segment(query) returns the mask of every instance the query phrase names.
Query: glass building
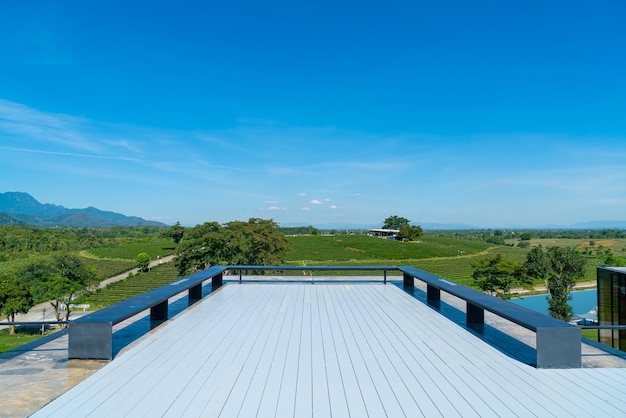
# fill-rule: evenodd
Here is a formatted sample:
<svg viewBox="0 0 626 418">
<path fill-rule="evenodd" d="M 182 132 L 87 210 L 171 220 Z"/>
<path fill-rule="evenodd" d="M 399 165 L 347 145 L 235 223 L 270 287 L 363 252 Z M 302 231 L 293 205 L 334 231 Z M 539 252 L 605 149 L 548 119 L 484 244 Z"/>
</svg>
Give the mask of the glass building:
<svg viewBox="0 0 626 418">
<path fill-rule="evenodd" d="M 600 326 L 619 325 L 626 325 L 626 267 L 597 267 L 598 299 L 598 317 Z M 605 329 L 599 331 L 599 342 L 626 352 L 626 330 L 615 330 Z"/>
</svg>

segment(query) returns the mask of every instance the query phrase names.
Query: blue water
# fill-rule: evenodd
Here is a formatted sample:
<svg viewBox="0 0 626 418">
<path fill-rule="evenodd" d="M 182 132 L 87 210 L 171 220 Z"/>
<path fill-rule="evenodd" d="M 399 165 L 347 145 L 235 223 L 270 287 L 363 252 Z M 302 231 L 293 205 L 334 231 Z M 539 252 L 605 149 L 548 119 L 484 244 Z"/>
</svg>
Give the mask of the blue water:
<svg viewBox="0 0 626 418">
<path fill-rule="evenodd" d="M 574 314 L 585 314 L 597 306 L 597 289 L 591 289 L 593 290 L 576 291 L 571 293 L 573 299 L 569 301 L 570 306 L 572 306 Z M 516 298 L 509 300 L 512 302 L 525 307 L 548 315 L 548 303 L 546 297 L 548 295 L 541 295 L 531 296 L 520 298 Z"/>
</svg>

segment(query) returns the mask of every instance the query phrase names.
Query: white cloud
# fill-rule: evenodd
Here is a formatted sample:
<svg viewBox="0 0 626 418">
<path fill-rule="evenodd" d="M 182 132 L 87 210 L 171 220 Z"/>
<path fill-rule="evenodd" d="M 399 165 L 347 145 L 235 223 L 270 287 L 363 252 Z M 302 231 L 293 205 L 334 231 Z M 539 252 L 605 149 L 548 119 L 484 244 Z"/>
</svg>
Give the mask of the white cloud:
<svg viewBox="0 0 626 418">
<path fill-rule="evenodd" d="M 323 203 L 322 201 L 315 199 L 313 200 L 312 200 L 308 203 L 315 205 L 322 205 Z"/>
<path fill-rule="evenodd" d="M 306 193 L 300 193 L 296 194 L 296 196 L 301 197 L 306 197 Z"/>
<path fill-rule="evenodd" d="M 270 205 L 276 205 L 280 202 L 276 201 L 266 201 L 263 203 Z"/>
<path fill-rule="evenodd" d="M 336 205 L 332 205 L 328 208 L 335 210 L 333 209 L 338 209 L 340 208 Z"/>
<path fill-rule="evenodd" d="M 308 207 L 304 207 L 300 209 L 303 211 L 309 211 L 312 209 Z"/>
<path fill-rule="evenodd" d="M 272 207 L 268 207 L 267 210 L 272 211 L 287 211 L 287 208 L 284 208 L 276 206 L 270 206 Z"/>
</svg>

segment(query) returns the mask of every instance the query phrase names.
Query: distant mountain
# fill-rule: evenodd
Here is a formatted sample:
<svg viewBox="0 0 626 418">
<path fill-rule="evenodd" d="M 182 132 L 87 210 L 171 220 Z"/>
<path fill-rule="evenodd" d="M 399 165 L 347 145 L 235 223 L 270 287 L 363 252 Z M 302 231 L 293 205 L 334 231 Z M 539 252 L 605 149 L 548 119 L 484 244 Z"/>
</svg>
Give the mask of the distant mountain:
<svg viewBox="0 0 626 418">
<path fill-rule="evenodd" d="M 602 221 L 593 221 L 577 223 L 571 226 L 572 228 L 579 229 L 619 229 L 626 228 L 626 221 Z"/>
<path fill-rule="evenodd" d="M 423 230 L 482 230 L 493 229 L 516 230 L 568 230 L 587 229 L 591 230 L 606 229 L 626 229 L 626 221 L 592 221 L 588 222 L 582 222 L 570 225 L 563 225 L 549 224 L 538 226 L 508 225 L 504 226 L 500 225 L 496 225 L 489 227 L 482 227 L 459 223 L 427 223 L 411 222 L 412 225 L 417 225 L 421 226 Z M 348 230 L 352 231 L 373 229 L 382 227 L 382 224 L 360 224 L 338 223 L 328 223 L 326 224 L 313 224 L 314 227 L 320 230 Z M 287 223 L 280 225 L 284 227 L 300 227 L 308 224 L 305 223 Z"/>
<path fill-rule="evenodd" d="M 382 227 L 382 223 L 376 224 L 360 224 L 338 223 L 327 223 L 323 224 L 317 224 L 311 225 L 320 230 L 348 230 L 353 231 L 374 229 Z M 425 223 L 411 222 L 412 225 L 419 225 L 425 230 L 455 230 L 478 229 L 482 229 L 480 228 L 465 224 L 455 223 L 448 224 L 438 223 Z M 286 227 L 300 227 L 307 224 L 303 223 L 288 223 L 282 224 L 281 222 L 281 226 Z"/>
<path fill-rule="evenodd" d="M 82 209 L 69 209 L 59 205 L 41 203 L 27 193 L 19 192 L 0 193 L 0 225 L 26 224 L 43 227 L 63 226 L 72 227 L 88 227 L 103 228 L 115 226 L 167 226 L 161 222 L 149 221 L 139 217 L 127 216 L 113 212 L 100 210 L 93 207 Z"/>
</svg>

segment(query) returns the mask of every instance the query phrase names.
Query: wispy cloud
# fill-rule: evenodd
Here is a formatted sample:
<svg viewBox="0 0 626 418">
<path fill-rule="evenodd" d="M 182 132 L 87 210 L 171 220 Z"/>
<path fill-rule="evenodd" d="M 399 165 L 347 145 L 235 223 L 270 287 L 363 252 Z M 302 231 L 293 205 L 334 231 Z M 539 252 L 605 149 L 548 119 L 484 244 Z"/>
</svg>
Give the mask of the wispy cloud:
<svg viewBox="0 0 626 418">
<path fill-rule="evenodd" d="M 315 200 L 311 200 L 309 203 L 313 205 L 321 205 L 324 203 L 320 200 L 314 199 Z"/>
<path fill-rule="evenodd" d="M 95 152 L 102 152 L 102 147 L 96 143 L 86 134 L 87 128 L 85 119 L 67 115 L 42 112 L 24 105 L 0 99 L 0 130 L 3 136 L 25 138 L 43 143 L 54 143 L 72 149 L 77 149 Z"/>
</svg>

